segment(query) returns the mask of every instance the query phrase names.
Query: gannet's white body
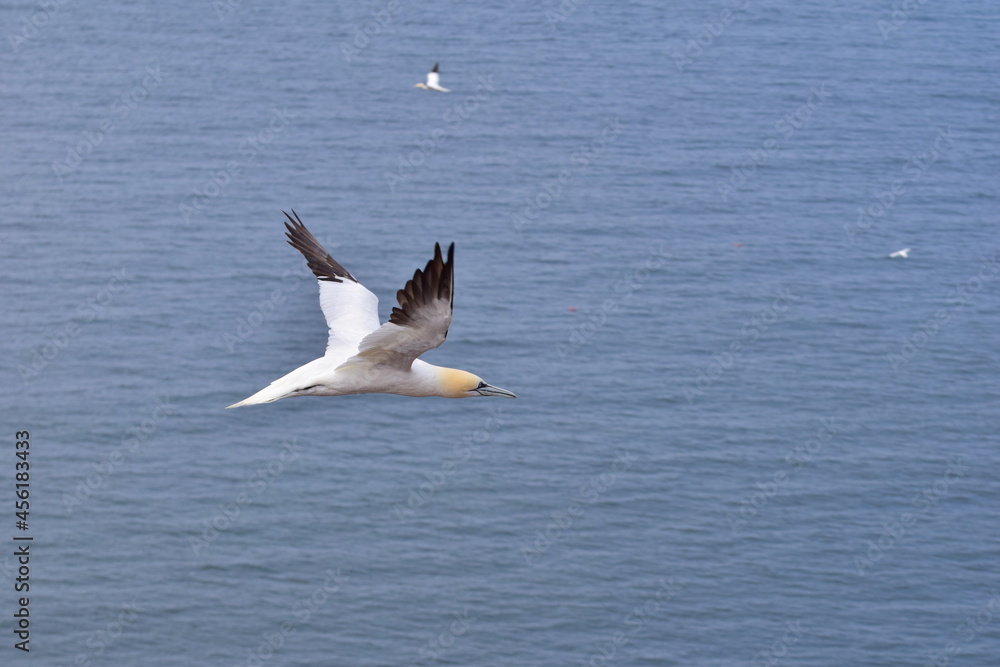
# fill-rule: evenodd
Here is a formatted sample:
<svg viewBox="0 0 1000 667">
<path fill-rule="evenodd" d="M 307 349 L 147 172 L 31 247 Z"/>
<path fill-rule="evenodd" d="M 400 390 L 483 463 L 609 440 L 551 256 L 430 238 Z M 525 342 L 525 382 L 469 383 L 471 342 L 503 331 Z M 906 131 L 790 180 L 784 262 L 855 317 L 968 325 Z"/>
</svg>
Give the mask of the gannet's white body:
<svg viewBox="0 0 1000 667">
<path fill-rule="evenodd" d="M 438 64 L 437 62 L 429 73 L 428 71 L 426 83 L 419 83 L 414 86 L 422 89 L 431 90 L 442 92 L 449 92 L 451 90 L 441 87 L 438 69 Z"/>
<path fill-rule="evenodd" d="M 905 248 L 894 252 L 889 255 L 890 258 L 908 258 L 909 253 L 913 248 Z"/>
<path fill-rule="evenodd" d="M 444 342 L 452 318 L 454 244 L 450 245 L 445 262 L 439 245 L 435 244 L 435 255 L 423 271 L 417 270 L 397 296 L 399 307 L 394 307 L 388 322 L 379 325 L 377 297 L 332 258 L 303 224 L 293 210 L 286 223 L 288 241 L 304 255 L 310 268 L 319 281 L 321 306 L 329 327 L 328 347 L 324 356 L 294 370 L 248 398 L 227 407 L 266 403 L 293 396 L 317 396 L 371 393 L 390 393 L 416 397 L 439 396 L 454 398 L 474 396 L 499 396 L 517 398 L 512 392 L 489 385 L 476 375 L 460 370 L 436 366 L 417 359 L 420 354 Z"/>
</svg>

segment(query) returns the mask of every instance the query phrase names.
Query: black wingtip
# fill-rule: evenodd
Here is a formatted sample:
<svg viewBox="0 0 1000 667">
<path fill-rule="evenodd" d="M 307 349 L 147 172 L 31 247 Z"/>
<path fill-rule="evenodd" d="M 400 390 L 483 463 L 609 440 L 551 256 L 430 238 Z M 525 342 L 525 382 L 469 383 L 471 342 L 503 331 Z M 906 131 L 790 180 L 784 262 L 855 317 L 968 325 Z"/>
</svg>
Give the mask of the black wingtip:
<svg viewBox="0 0 1000 667">
<path fill-rule="evenodd" d="M 282 210 L 287 219 L 285 223 L 287 242 L 299 251 L 305 258 L 310 269 L 318 279 L 333 282 L 342 282 L 343 277 L 358 282 L 346 269 L 333 259 L 320 243 L 305 226 L 293 208 L 290 215 Z"/>
<path fill-rule="evenodd" d="M 439 63 L 435 63 L 434 67 L 432 68 L 431 72 L 438 72 Z"/>
<path fill-rule="evenodd" d="M 284 223 L 287 230 L 286 234 L 292 240 L 292 234 L 299 228 L 306 228 L 294 209 L 290 209 L 292 214 L 291 215 L 283 210 L 282 211 L 288 221 Z"/>
<path fill-rule="evenodd" d="M 449 247 L 448 252 L 447 265 L 449 272 L 449 283 L 448 287 L 450 295 L 449 303 L 453 307 L 454 301 L 454 263 L 453 265 L 455 244 L 453 241 Z"/>
<path fill-rule="evenodd" d="M 436 242 L 433 257 L 423 269 L 417 269 L 412 277 L 402 289 L 397 291 L 397 301 L 400 307 L 393 307 L 389 322 L 405 327 L 413 319 L 418 309 L 433 300 L 447 299 L 449 306 L 453 307 L 454 295 L 453 261 L 454 253 L 454 242 L 448 247 L 447 262 L 440 243 Z"/>
</svg>

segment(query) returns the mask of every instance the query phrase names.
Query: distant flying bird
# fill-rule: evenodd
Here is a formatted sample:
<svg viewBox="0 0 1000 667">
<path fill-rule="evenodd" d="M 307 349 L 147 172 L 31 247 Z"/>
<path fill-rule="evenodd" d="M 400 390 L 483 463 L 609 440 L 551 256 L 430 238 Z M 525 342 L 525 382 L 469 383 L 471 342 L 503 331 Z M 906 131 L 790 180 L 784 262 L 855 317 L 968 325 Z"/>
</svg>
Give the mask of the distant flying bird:
<svg viewBox="0 0 1000 667">
<path fill-rule="evenodd" d="M 445 261 L 439 244 L 435 244 L 435 257 L 397 292 L 398 307 L 393 308 L 388 322 L 379 326 L 378 298 L 329 255 L 292 210 L 292 217 L 285 213 L 288 242 L 302 253 L 319 283 L 320 304 L 329 327 L 328 345 L 324 356 L 294 370 L 248 398 L 229 406 L 234 407 L 271 402 L 288 397 L 388 393 L 419 397 L 434 396 L 453 398 L 480 396 L 517 397 L 512 392 L 487 384 L 479 377 L 466 371 L 436 366 L 417 359 L 419 355 L 443 344 L 450 326 L 453 306 L 453 266 L 454 244 L 450 246 Z"/>
<path fill-rule="evenodd" d="M 894 252 L 889 255 L 889 258 L 908 258 L 909 253 L 913 248 L 905 248 Z"/>
<path fill-rule="evenodd" d="M 438 68 L 438 64 L 437 62 L 429 73 L 428 71 L 426 83 L 421 83 L 415 84 L 415 87 L 428 90 L 433 90 L 443 92 L 450 92 L 450 90 L 440 86 Z"/>
</svg>

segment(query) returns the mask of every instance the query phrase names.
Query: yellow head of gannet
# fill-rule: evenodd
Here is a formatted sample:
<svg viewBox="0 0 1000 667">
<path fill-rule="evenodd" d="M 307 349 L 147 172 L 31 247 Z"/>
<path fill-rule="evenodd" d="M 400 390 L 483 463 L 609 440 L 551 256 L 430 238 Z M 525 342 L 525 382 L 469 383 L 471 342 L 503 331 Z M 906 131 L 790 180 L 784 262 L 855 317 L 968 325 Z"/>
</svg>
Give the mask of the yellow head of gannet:
<svg viewBox="0 0 1000 667">
<path fill-rule="evenodd" d="M 454 243 L 449 247 L 446 260 L 439 244 L 435 245 L 434 257 L 397 292 L 398 307 L 393 308 L 388 322 L 379 325 L 377 298 L 332 257 L 306 228 L 293 210 L 286 224 L 289 243 L 301 252 L 319 282 L 321 306 L 329 328 L 328 345 L 324 356 L 294 370 L 248 398 L 229 407 L 271 402 L 288 397 L 380 393 L 422 397 L 437 396 L 452 398 L 487 396 L 517 398 L 512 392 L 487 384 L 479 377 L 466 371 L 436 366 L 418 359 L 421 354 L 443 344 L 452 319 L 454 272 Z"/>
<path fill-rule="evenodd" d="M 458 398 L 480 396 L 492 396 L 516 398 L 515 394 L 507 390 L 487 384 L 477 375 L 461 370 L 449 368 L 439 368 L 438 373 L 442 396 L 450 398 Z"/>
</svg>

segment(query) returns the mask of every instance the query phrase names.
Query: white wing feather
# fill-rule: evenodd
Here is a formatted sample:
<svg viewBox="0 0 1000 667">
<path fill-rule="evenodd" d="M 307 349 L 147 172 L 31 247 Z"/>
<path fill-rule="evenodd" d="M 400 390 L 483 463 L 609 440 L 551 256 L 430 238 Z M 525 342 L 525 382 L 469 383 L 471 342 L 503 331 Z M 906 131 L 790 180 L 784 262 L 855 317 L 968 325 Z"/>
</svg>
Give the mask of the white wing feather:
<svg viewBox="0 0 1000 667">
<path fill-rule="evenodd" d="M 328 342 L 325 357 L 341 356 L 345 359 L 356 352 L 360 343 L 365 337 L 379 328 L 378 299 L 372 292 L 359 283 L 348 280 L 341 282 L 319 280 L 319 302 L 329 328 Z"/>
</svg>

